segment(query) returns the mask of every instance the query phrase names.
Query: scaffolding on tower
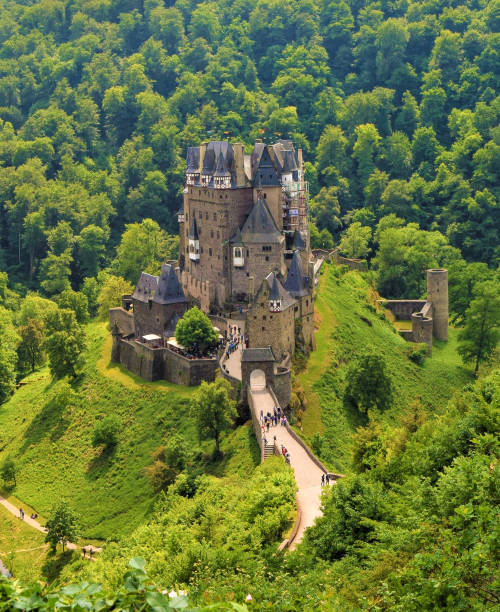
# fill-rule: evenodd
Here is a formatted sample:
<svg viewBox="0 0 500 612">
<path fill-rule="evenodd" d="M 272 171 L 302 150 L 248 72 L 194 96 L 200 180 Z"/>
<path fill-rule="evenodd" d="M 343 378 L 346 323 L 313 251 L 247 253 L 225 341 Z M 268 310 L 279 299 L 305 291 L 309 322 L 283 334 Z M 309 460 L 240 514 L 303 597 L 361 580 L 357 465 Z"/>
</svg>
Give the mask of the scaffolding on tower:
<svg viewBox="0 0 500 612">
<path fill-rule="evenodd" d="M 293 181 L 282 184 L 283 198 L 283 229 L 286 231 L 303 230 L 307 229 L 308 217 L 308 204 L 309 186 L 307 181 Z"/>
</svg>

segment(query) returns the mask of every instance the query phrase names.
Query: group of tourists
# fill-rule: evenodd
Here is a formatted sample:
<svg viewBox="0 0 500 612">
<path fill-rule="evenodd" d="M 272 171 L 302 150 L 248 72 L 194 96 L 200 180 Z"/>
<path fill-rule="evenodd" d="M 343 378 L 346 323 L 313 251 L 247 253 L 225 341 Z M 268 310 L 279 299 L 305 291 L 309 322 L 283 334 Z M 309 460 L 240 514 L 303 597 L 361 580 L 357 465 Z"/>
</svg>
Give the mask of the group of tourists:
<svg viewBox="0 0 500 612">
<path fill-rule="evenodd" d="M 236 326 L 229 327 L 229 342 L 226 349 L 226 358 L 229 358 L 230 355 L 239 348 L 241 343 L 243 349 L 247 345 L 248 339 L 242 332 L 241 328 Z"/>
<path fill-rule="evenodd" d="M 328 473 L 324 474 L 322 474 L 321 479 L 321 486 L 329 485 L 330 483 L 330 474 Z"/>
<path fill-rule="evenodd" d="M 269 432 L 270 426 L 277 426 L 279 422 L 280 426 L 286 426 L 287 422 L 287 417 L 283 414 L 280 406 L 274 406 L 272 415 L 269 410 L 265 416 L 261 409 L 260 416 L 261 430 Z"/>
<path fill-rule="evenodd" d="M 286 447 L 283 445 L 281 445 L 281 451 L 282 455 L 284 458 L 286 463 L 290 464 L 290 454 Z"/>
<path fill-rule="evenodd" d="M 20 519 L 23 520 L 24 520 L 25 517 L 25 513 L 23 509 L 21 507 L 19 510 Z M 30 517 L 32 519 L 37 519 L 38 517 L 39 516 L 35 513 L 32 513 Z"/>
</svg>

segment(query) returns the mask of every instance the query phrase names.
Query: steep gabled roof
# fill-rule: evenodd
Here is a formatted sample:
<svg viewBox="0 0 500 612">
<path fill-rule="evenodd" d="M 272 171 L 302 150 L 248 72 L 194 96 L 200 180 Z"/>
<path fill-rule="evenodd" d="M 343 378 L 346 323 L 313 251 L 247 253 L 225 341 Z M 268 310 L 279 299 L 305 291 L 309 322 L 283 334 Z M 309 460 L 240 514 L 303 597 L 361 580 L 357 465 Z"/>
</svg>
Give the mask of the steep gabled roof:
<svg viewBox="0 0 500 612">
<path fill-rule="evenodd" d="M 200 159 L 200 147 L 188 147 L 187 151 L 186 160 L 186 173 L 199 173 Z"/>
<path fill-rule="evenodd" d="M 147 302 L 152 299 L 156 291 L 158 284 L 159 277 L 148 274 L 149 273 L 142 272 L 136 286 L 132 297 L 138 301 Z"/>
<path fill-rule="evenodd" d="M 264 199 L 260 197 L 254 205 L 241 230 L 241 236 L 244 243 L 281 243 L 284 238 L 278 229 L 271 213 Z"/>
<path fill-rule="evenodd" d="M 284 284 L 284 288 L 294 297 L 301 297 L 308 294 L 308 290 L 302 270 L 301 262 L 298 250 L 294 250 L 293 256 L 287 278 Z"/>
<path fill-rule="evenodd" d="M 157 288 L 153 301 L 160 304 L 167 304 L 187 302 L 183 291 L 174 269 L 170 264 L 163 264 Z"/>
<path fill-rule="evenodd" d="M 196 218 L 193 216 L 192 220 L 188 237 L 191 240 L 199 240 L 198 226 L 197 225 Z"/>
<path fill-rule="evenodd" d="M 217 163 L 216 169 L 214 175 L 215 176 L 230 176 L 230 172 L 228 171 L 222 151 L 221 151 L 218 158 Z"/>
</svg>

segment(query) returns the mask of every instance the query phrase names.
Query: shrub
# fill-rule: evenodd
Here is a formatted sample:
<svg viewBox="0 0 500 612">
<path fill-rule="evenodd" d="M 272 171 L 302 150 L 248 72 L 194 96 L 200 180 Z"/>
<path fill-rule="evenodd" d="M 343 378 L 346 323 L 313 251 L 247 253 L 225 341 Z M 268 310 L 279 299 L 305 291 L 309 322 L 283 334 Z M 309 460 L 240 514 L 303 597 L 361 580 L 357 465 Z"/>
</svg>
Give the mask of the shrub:
<svg viewBox="0 0 500 612">
<path fill-rule="evenodd" d="M 92 444 L 95 447 L 103 444 L 105 448 L 111 448 L 117 444 L 118 440 L 118 434 L 122 426 L 120 419 L 115 415 L 111 415 L 106 417 L 95 426 L 93 434 Z"/>
<path fill-rule="evenodd" d="M 423 365 L 425 358 L 427 354 L 427 345 L 424 343 L 420 343 L 410 347 L 407 352 L 408 358 L 415 363 L 419 365 Z"/>
</svg>

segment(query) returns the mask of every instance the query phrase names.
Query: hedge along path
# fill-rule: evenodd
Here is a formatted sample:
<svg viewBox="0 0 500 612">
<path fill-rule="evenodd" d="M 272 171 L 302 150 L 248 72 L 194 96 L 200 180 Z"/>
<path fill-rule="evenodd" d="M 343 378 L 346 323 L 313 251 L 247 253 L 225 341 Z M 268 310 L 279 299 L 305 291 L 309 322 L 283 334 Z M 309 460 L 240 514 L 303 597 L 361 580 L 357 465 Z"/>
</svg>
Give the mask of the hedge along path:
<svg viewBox="0 0 500 612">
<path fill-rule="evenodd" d="M 41 525 L 38 521 L 27 516 L 24 517 L 24 523 L 37 530 L 43 533 L 47 533 L 46 528 Z M 0 496 L 0 504 L 6 508 L 9 512 L 15 516 L 19 517 L 19 509 L 10 502 L 4 498 Z M 102 548 L 92 546 L 92 545 L 85 546 L 87 551 L 91 550 L 94 552 L 101 552 Z M 65 545 L 68 550 L 77 550 L 78 546 L 73 543 L 69 542 Z"/>
</svg>

